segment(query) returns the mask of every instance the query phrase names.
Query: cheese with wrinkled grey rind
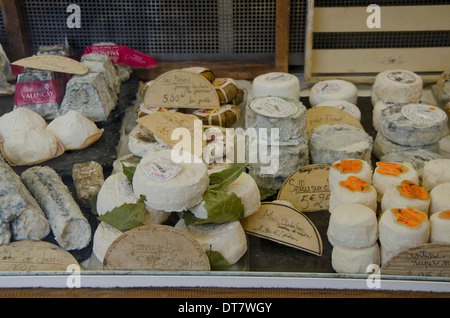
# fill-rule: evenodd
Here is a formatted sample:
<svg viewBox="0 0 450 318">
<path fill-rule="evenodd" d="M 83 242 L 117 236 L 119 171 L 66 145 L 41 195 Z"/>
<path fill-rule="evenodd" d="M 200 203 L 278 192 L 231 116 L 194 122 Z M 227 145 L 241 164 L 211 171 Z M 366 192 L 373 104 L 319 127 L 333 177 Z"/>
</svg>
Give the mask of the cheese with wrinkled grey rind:
<svg viewBox="0 0 450 318">
<path fill-rule="evenodd" d="M 379 131 L 380 127 L 380 123 L 382 114 L 381 115 L 382 110 L 390 106 L 399 105 L 407 105 L 405 104 L 399 104 L 392 102 L 380 100 L 374 106 L 372 112 L 372 124 L 373 128 L 377 131 Z"/>
<path fill-rule="evenodd" d="M 209 177 L 206 164 L 201 159 L 187 152 L 181 152 L 181 159 L 177 164 L 181 165 L 181 170 L 174 176 L 169 179 L 163 180 L 157 180 L 149 177 L 145 171 L 145 165 L 158 159 L 173 162 L 172 157 L 172 150 L 162 150 L 148 155 L 143 158 L 137 166 L 133 178 L 132 184 L 135 195 L 138 196 L 144 195 L 146 199 L 146 205 L 153 209 L 169 212 L 180 212 L 185 211 L 198 204 L 202 201 L 202 195 L 206 190 L 209 184 Z M 179 151 L 174 152 L 179 154 Z"/>
<path fill-rule="evenodd" d="M 35 166 L 24 171 L 21 176 L 22 181 L 39 204 L 49 220 L 52 231 L 58 244 L 63 248 L 67 250 L 78 250 L 87 246 L 91 239 L 91 228 L 89 223 L 81 211 L 66 185 L 62 181 L 60 176 L 52 168 L 45 166 Z"/>
<path fill-rule="evenodd" d="M 10 227 L 9 223 L 5 223 L 1 221 L 0 222 L 0 245 L 8 244 L 11 240 L 11 234 Z"/>
<path fill-rule="evenodd" d="M 346 124 L 335 124 L 333 125 L 323 124 L 314 128 L 311 133 L 309 141 L 310 159 L 313 164 L 322 163 L 327 164 L 331 164 L 338 160 L 348 158 L 352 158 L 364 160 L 370 163 L 373 144 L 373 139 L 364 130 L 354 126 Z"/>
<path fill-rule="evenodd" d="M 429 145 L 438 142 L 443 135 L 447 126 L 448 118 L 444 111 L 434 106 L 423 104 L 409 104 L 405 105 L 396 105 L 385 108 L 381 113 L 380 130 L 383 135 L 391 141 L 400 145 L 413 146 L 418 146 Z M 417 109 L 411 115 L 405 116 L 405 109 Z M 430 115 L 422 115 L 424 108 L 430 108 Z"/>
<path fill-rule="evenodd" d="M 175 225 L 175 227 L 188 233 L 194 237 L 200 244 L 206 252 L 211 251 L 219 252 L 230 265 L 237 263 L 247 250 L 247 241 L 245 233 L 241 223 L 237 221 L 221 224 L 209 224 L 190 226 L 186 225 L 183 219 L 180 219 Z"/>
<path fill-rule="evenodd" d="M 17 176 L 10 166 L 0 157 L 0 220 L 7 223 L 18 217 L 22 212 L 25 208 L 27 203 L 25 198 L 21 192 L 21 187 L 16 176 Z"/>
<path fill-rule="evenodd" d="M 433 152 L 439 154 L 439 141 L 429 145 L 417 146 L 410 146 L 400 145 L 395 143 L 391 141 L 387 138 L 379 131 L 376 135 L 373 146 L 373 153 L 375 157 L 379 159 L 385 155 L 391 152 L 396 151 L 406 151 L 418 149 L 421 149 Z"/>
<path fill-rule="evenodd" d="M 60 112 L 62 116 L 70 110 L 76 110 L 94 122 L 102 121 L 106 121 L 111 111 L 115 108 L 116 104 L 109 93 L 107 83 L 103 76 L 97 73 L 90 73 L 81 76 L 76 75 L 71 78 L 67 84 L 66 89 L 66 93 L 61 105 Z"/>
<path fill-rule="evenodd" d="M 259 129 L 266 128 L 268 136 L 273 137 L 271 133 L 271 128 L 279 129 L 279 141 L 287 141 L 301 137 L 306 133 L 306 108 L 300 101 L 292 99 L 272 96 L 254 98 L 246 107 L 245 124 L 246 129 L 251 128 L 256 129 L 256 134 L 263 133 Z M 271 104 L 286 103 L 294 110 L 293 113 L 287 116 L 273 117 L 269 113 L 263 114 L 259 113 L 252 109 L 253 105 L 260 102 Z"/>
</svg>

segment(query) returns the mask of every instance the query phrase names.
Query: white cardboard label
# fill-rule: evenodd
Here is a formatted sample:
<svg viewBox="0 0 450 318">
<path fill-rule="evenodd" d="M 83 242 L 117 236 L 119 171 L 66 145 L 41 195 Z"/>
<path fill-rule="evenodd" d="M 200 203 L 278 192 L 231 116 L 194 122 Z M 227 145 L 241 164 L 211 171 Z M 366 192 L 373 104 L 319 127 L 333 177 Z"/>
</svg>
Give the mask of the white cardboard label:
<svg viewBox="0 0 450 318">
<path fill-rule="evenodd" d="M 157 180 L 165 181 L 170 179 L 174 177 L 179 173 L 182 168 L 181 165 L 169 160 L 163 159 L 158 159 L 149 162 L 144 165 L 144 171 L 148 177 Z"/>
<path fill-rule="evenodd" d="M 285 117 L 289 117 L 297 112 L 297 108 L 292 104 L 279 97 L 267 97 L 263 98 L 259 98 L 252 101 L 250 105 L 251 109 L 260 114 L 264 116 L 280 118 Z"/>
</svg>

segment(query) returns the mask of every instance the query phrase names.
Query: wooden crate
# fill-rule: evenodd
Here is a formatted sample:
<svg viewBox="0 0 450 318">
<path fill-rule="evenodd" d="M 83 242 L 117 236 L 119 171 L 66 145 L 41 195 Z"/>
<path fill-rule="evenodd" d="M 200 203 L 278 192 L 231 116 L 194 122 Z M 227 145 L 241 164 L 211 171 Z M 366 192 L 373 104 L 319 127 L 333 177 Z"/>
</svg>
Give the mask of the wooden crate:
<svg viewBox="0 0 450 318">
<path fill-rule="evenodd" d="M 366 12 L 367 7 L 314 7 L 314 0 L 308 0 L 308 6 L 305 51 L 305 79 L 309 82 L 316 82 L 328 79 L 339 78 L 359 83 L 372 83 L 376 74 L 386 69 L 404 69 L 412 71 L 422 76 L 424 82 L 434 82 L 443 71 L 450 70 L 450 47 L 423 47 L 348 49 L 313 49 L 313 34 L 322 33 L 381 32 L 450 31 L 450 5 L 408 6 L 381 6 L 381 28 L 368 28 L 366 21 L 371 13 Z"/>
</svg>

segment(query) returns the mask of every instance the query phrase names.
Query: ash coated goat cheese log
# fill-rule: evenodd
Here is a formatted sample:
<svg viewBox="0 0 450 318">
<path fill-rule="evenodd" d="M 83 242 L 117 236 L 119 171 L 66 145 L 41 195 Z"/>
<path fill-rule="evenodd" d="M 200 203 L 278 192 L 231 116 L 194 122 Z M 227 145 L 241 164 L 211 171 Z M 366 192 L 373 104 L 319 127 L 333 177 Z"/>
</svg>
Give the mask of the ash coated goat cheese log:
<svg viewBox="0 0 450 318">
<path fill-rule="evenodd" d="M 91 239 L 91 228 L 89 223 L 82 213 L 67 187 L 62 181 L 59 175 L 52 168 L 45 166 L 35 166 L 24 171 L 21 176 L 23 182 L 37 201 L 49 219 L 51 228 L 57 242 L 61 247 L 67 250 L 78 250 L 87 246 Z"/>
<path fill-rule="evenodd" d="M 10 166 L 0 157 L 0 221 L 7 223 L 18 217 L 22 212 L 26 205 L 26 201 L 24 197 L 21 192 L 19 183 L 14 172 Z"/>
</svg>

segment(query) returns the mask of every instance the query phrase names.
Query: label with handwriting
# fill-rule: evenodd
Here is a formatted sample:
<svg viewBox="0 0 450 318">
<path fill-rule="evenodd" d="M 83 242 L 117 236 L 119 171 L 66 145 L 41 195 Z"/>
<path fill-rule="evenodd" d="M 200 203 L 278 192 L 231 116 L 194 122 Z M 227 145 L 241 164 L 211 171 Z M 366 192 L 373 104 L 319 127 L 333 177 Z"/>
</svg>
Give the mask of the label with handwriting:
<svg viewBox="0 0 450 318">
<path fill-rule="evenodd" d="M 312 212 L 328 210 L 329 206 L 330 190 L 329 191 L 328 181 L 329 171 L 331 166 L 327 164 L 312 164 L 303 167 L 288 177 L 283 184 L 278 194 L 277 199 L 291 202 L 295 208 L 303 212 Z"/>
<path fill-rule="evenodd" d="M 156 78 L 148 88 L 145 93 L 143 104 L 148 107 L 160 107 L 183 108 L 210 109 L 219 108 L 220 102 L 217 94 L 212 84 L 201 75 L 190 71 L 182 70 L 174 70 L 165 73 Z"/>
<path fill-rule="evenodd" d="M 299 249 L 318 256 L 322 256 L 323 246 L 319 233 L 314 224 L 301 212 L 294 208 L 283 204 L 263 202 L 259 210 L 242 220 L 243 227 L 246 233 L 273 241 L 285 245 Z"/>
<path fill-rule="evenodd" d="M 104 257 L 103 266 L 104 270 L 140 270 L 163 271 L 206 271 L 210 270 L 210 265 L 208 256 L 198 241 L 187 233 L 171 226 L 161 225 L 145 225 L 133 229 L 124 233 L 115 240 L 108 249 Z"/>
</svg>

